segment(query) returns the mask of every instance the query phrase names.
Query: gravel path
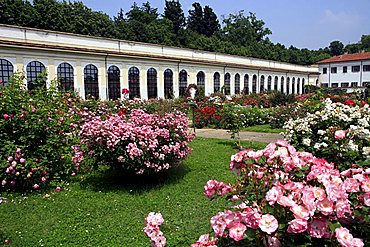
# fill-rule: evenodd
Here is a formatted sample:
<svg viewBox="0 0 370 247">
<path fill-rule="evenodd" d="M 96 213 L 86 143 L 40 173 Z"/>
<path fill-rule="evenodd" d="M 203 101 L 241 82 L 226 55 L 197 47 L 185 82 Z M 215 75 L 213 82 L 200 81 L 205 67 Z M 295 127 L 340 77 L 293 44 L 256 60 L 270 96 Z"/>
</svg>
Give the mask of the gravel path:
<svg viewBox="0 0 370 247">
<path fill-rule="evenodd" d="M 283 136 L 277 133 L 273 133 L 251 132 L 240 132 L 240 139 L 243 140 L 260 142 L 269 143 L 274 142 L 278 139 L 283 139 Z M 197 137 L 211 138 L 222 139 L 227 139 L 231 140 L 230 135 L 227 131 L 228 130 L 216 129 L 196 129 L 195 133 Z"/>
</svg>

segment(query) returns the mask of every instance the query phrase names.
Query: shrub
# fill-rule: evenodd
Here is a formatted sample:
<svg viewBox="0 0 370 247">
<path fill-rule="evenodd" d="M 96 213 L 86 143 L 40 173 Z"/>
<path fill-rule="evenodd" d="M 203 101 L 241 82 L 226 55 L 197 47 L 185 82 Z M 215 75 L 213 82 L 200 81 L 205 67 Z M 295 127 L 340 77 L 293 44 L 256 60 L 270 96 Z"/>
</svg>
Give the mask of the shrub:
<svg viewBox="0 0 370 247">
<path fill-rule="evenodd" d="M 8 84 L 8 86 L 0 88 L 0 138 L 2 146 L 0 150 L 0 164 L 2 185 L 2 189 L 36 189 L 51 183 L 53 184 L 65 179 L 75 171 L 71 158 L 72 151 L 71 146 L 76 143 L 74 136 L 74 132 L 80 119 L 78 107 L 78 99 L 70 93 L 57 92 L 56 87 L 45 89 L 42 87 L 37 87 L 29 92 L 23 84 L 22 75 L 15 75 Z"/>
<path fill-rule="evenodd" d="M 191 150 L 188 146 L 194 135 L 188 133 L 188 121 L 186 115 L 180 112 L 167 113 L 163 116 L 156 114 L 148 114 L 141 110 L 132 110 L 130 114 L 116 114 L 108 115 L 105 120 L 99 116 L 90 115 L 82 127 L 79 135 L 81 139 L 81 145 L 74 147 L 75 155 L 73 159 L 77 167 L 84 163 L 93 168 L 102 165 L 106 165 L 112 168 L 134 171 L 138 174 L 157 172 L 169 169 L 187 156 Z"/>
<path fill-rule="evenodd" d="M 317 156 L 342 165 L 341 169 L 346 169 L 348 165 L 355 163 L 362 164 L 366 161 L 370 161 L 370 111 L 368 103 L 362 107 L 355 105 L 355 101 L 347 101 L 347 105 L 340 103 L 332 103 L 330 99 L 326 99 L 324 103 L 323 109 L 314 113 L 309 113 L 304 117 L 297 118 L 296 120 L 289 120 L 284 127 L 286 130 L 285 137 L 291 144 L 297 148 L 311 152 Z"/>
</svg>

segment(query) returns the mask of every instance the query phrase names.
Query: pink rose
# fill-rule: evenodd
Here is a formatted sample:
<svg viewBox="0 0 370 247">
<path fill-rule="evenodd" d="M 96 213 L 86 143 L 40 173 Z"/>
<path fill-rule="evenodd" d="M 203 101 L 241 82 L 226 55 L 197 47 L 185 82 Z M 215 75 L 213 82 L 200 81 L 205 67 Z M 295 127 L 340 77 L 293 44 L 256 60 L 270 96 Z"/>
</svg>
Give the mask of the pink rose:
<svg viewBox="0 0 370 247">
<path fill-rule="evenodd" d="M 59 187 L 56 187 L 56 191 L 58 192 L 61 191 L 61 187 L 57 186 Z"/>
<path fill-rule="evenodd" d="M 39 189 L 39 185 L 38 184 L 34 184 L 33 187 L 35 189 Z"/>
<path fill-rule="evenodd" d="M 346 135 L 346 131 L 342 130 L 339 130 L 335 131 L 334 135 L 334 139 L 344 139 Z"/>
<path fill-rule="evenodd" d="M 330 234 L 328 230 L 328 222 L 327 220 L 322 218 L 317 218 L 319 219 L 314 219 L 308 226 L 307 232 L 308 232 L 310 236 L 317 238 L 327 238 L 331 235 Z"/>
<path fill-rule="evenodd" d="M 337 241 L 343 246 L 348 247 L 357 246 L 355 247 L 360 247 L 364 246 L 364 244 L 361 239 L 355 238 L 353 238 L 352 234 L 350 234 L 349 230 L 343 227 L 340 227 L 335 230 Z"/>
<path fill-rule="evenodd" d="M 289 225 L 287 231 L 287 232 L 292 233 L 300 233 L 306 231 L 307 229 L 308 224 L 306 220 L 298 219 L 294 219 L 288 223 Z"/>
<path fill-rule="evenodd" d="M 236 241 L 239 241 L 243 239 L 244 233 L 245 232 L 247 228 L 244 224 L 240 223 L 235 223 L 237 224 L 231 225 L 233 226 L 229 228 L 229 236 Z"/>
<path fill-rule="evenodd" d="M 272 215 L 268 214 L 262 216 L 260 221 L 259 222 L 259 226 L 261 230 L 269 234 L 270 234 L 276 231 L 278 227 L 278 222 L 276 218 Z"/>
<path fill-rule="evenodd" d="M 326 215 L 330 215 L 332 214 L 334 210 L 334 206 L 332 201 L 328 200 L 328 198 L 326 198 L 323 200 L 318 202 L 317 204 L 317 208 L 322 214 Z"/>
<path fill-rule="evenodd" d="M 364 193 L 364 204 L 369 207 L 370 207 L 370 193 L 366 193 L 365 195 Z"/>
<path fill-rule="evenodd" d="M 7 114 L 3 114 L 3 117 L 6 121 L 9 117 L 9 115 Z"/>
</svg>

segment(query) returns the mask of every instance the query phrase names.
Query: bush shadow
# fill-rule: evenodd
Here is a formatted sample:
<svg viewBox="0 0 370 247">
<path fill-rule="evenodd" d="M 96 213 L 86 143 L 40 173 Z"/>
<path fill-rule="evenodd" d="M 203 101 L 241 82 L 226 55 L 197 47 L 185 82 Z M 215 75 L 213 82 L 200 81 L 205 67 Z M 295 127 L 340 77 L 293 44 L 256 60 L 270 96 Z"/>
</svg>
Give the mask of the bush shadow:
<svg viewBox="0 0 370 247">
<path fill-rule="evenodd" d="M 149 191 L 154 189 L 158 189 L 164 186 L 179 183 L 191 169 L 183 161 L 181 164 L 167 171 L 165 171 L 159 174 L 147 174 L 139 175 L 132 172 L 117 170 L 95 171 L 85 175 L 81 177 L 80 184 L 81 188 L 95 191 L 108 192 L 116 191 L 117 192 L 127 192 L 135 194 L 141 194 Z"/>
</svg>

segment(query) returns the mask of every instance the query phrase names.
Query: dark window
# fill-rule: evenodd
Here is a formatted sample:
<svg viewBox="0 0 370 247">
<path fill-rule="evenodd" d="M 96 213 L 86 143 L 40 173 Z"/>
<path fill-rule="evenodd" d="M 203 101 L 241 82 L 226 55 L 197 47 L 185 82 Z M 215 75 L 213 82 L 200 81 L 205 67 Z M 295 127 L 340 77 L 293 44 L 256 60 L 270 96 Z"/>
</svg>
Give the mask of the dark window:
<svg viewBox="0 0 370 247">
<path fill-rule="evenodd" d="M 331 73 L 333 74 L 337 73 L 337 67 L 331 67 Z"/>
<path fill-rule="evenodd" d="M 74 89 L 74 70 L 72 66 L 68 63 L 61 63 L 57 68 L 57 77 L 60 84 L 60 89 L 63 91 L 69 91 Z"/>
<path fill-rule="evenodd" d="M 297 81 L 297 94 L 300 94 L 301 89 L 300 78 L 298 78 Z"/>
<path fill-rule="evenodd" d="M 164 72 L 164 93 L 165 99 L 169 99 L 173 98 L 173 73 L 171 69 L 166 69 Z"/>
<path fill-rule="evenodd" d="M 282 92 L 284 92 L 284 77 L 281 77 L 281 81 L 280 90 Z"/>
<path fill-rule="evenodd" d="M 240 76 L 241 75 L 237 74 L 235 76 L 235 89 L 234 87 L 235 91 L 235 94 L 240 94 Z"/>
<path fill-rule="evenodd" d="M 342 82 L 341 85 L 341 87 L 349 87 L 349 82 Z"/>
<path fill-rule="evenodd" d="M 140 98 L 140 73 L 139 69 L 135 67 L 131 67 L 129 70 L 128 78 L 129 82 L 129 98 L 131 99 L 136 98 Z"/>
<path fill-rule="evenodd" d="M 289 94 L 290 92 L 290 79 L 288 76 L 286 86 L 286 94 Z"/>
<path fill-rule="evenodd" d="M 0 59 L 0 86 L 5 86 L 9 83 L 8 82 L 13 74 L 13 66 L 9 61 L 4 59 Z"/>
<path fill-rule="evenodd" d="M 327 68 L 323 68 L 323 74 L 327 74 Z"/>
<path fill-rule="evenodd" d="M 247 73 L 244 77 L 244 85 L 243 94 L 249 94 L 249 76 Z"/>
<path fill-rule="evenodd" d="M 328 83 L 323 83 L 321 84 L 323 88 L 328 88 Z"/>
<path fill-rule="evenodd" d="M 35 88 L 36 86 L 40 86 L 46 88 L 46 78 L 45 74 L 42 74 L 46 69 L 44 65 L 40 62 L 36 61 L 33 61 L 28 64 L 26 69 L 27 71 L 27 77 L 28 89 L 31 90 Z M 41 83 L 38 85 L 36 85 L 36 83 Z"/>
<path fill-rule="evenodd" d="M 304 95 L 306 93 L 305 90 L 305 80 L 303 77 L 302 82 L 302 86 Z"/>
<path fill-rule="evenodd" d="M 274 83 L 274 90 L 277 91 L 278 89 L 278 78 L 279 77 L 275 76 Z"/>
<path fill-rule="evenodd" d="M 215 72 L 214 75 L 214 93 L 216 93 L 220 91 L 220 74 L 217 72 Z"/>
<path fill-rule="evenodd" d="M 184 96 L 187 88 L 187 78 L 188 76 L 186 71 L 185 70 L 181 70 L 179 74 L 179 96 Z"/>
<path fill-rule="evenodd" d="M 360 66 L 358 65 L 356 66 L 352 66 L 352 72 L 359 72 L 360 70 Z"/>
<path fill-rule="evenodd" d="M 203 71 L 199 71 L 197 75 L 197 85 L 201 93 L 202 89 L 204 93 L 205 83 L 205 75 Z"/>
<path fill-rule="evenodd" d="M 118 67 L 113 65 L 109 67 L 108 72 L 108 93 L 109 99 L 115 100 L 120 98 L 121 97 L 120 82 L 120 71 Z"/>
<path fill-rule="evenodd" d="M 253 75 L 252 80 L 252 93 L 256 93 L 257 91 L 257 75 Z"/>
<path fill-rule="evenodd" d="M 363 71 L 367 71 L 365 72 L 370 71 L 370 65 L 363 65 Z"/>
<path fill-rule="evenodd" d="M 338 83 L 332 83 L 331 87 L 332 85 L 332 88 L 338 88 Z"/>
<path fill-rule="evenodd" d="M 358 82 L 352 82 L 351 85 L 351 87 L 357 87 L 358 86 Z"/>
<path fill-rule="evenodd" d="M 260 92 L 262 92 L 266 89 L 264 89 L 265 77 L 262 75 L 260 79 Z"/>
<path fill-rule="evenodd" d="M 85 66 L 84 71 L 84 82 L 85 94 L 85 98 L 88 98 L 92 96 L 92 97 L 99 98 L 99 94 L 98 77 L 98 71 L 97 67 L 91 64 L 89 64 Z"/>
<path fill-rule="evenodd" d="M 226 95 L 230 95 L 230 74 L 228 73 L 225 74 L 224 83 L 224 94 Z"/>
<path fill-rule="evenodd" d="M 272 91 L 273 90 L 272 85 L 272 77 L 270 76 L 268 76 L 267 86 L 267 90 L 270 91 Z"/>
<path fill-rule="evenodd" d="M 294 76 L 292 79 L 292 92 L 290 93 L 295 94 L 296 93 L 295 89 L 296 91 L 296 82 Z"/>
<path fill-rule="evenodd" d="M 149 68 L 147 72 L 147 81 L 148 97 L 149 99 L 153 98 L 157 98 L 157 71 L 153 68 Z"/>
<path fill-rule="evenodd" d="M 347 73 L 347 66 L 343 66 L 343 73 Z"/>
</svg>

